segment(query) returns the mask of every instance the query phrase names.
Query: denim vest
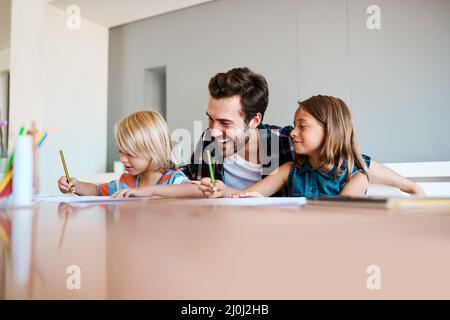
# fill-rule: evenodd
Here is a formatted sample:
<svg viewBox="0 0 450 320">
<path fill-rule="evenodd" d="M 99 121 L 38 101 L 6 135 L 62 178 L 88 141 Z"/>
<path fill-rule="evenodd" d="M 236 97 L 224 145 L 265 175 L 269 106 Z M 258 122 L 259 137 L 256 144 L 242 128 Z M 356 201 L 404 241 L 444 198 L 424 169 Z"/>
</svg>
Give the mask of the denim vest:
<svg viewBox="0 0 450 320">
<path fill-rule="evenodd" d="M 347 174 L 347 165 L 345 161 L 342 169 L 335 179 L 335 175 L 337 168 L 335 165 L 329 172 L 323 172 L 319 169 L 314 169 L 307 159 L 301 167 L 292 167 L 289 173 L 288 182 L 288 197 L 305 197 L 328 196 L 335 196 L 339 195 L 346 183 L 345 179 Z M 371 157 L 362 154 L 363 159 L 368 167 L 370 166 Z M 364 172 L 363 170 L 355 166 L 352 171 L 352 176 L 358 172 Z"/>
</svg>

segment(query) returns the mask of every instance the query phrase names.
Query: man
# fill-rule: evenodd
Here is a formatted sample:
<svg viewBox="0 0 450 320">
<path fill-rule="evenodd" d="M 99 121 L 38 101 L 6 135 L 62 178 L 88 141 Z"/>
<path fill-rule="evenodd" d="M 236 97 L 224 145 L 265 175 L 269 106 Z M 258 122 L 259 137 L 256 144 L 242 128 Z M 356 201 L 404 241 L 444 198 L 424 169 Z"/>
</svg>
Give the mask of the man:
<svg viewBox="0 0 450 320">
<path fill-rule="evenodd" d="M 235 68 L 223 73 L 219 73 L 210 79 L 208 107 L 206 114 L 209 120 L 209 129 L 204 132 L 191 159 L 191 163 L 185 166 L 183 170 L 191 179 L 196 180 L 210 176 L 208 165 L 205 161 L 205 150 L 210 149 L 213 156 L 213 167 L 215 178 L 222 181 L 231 188 L 243 189 L 265 177 L 282 165 L 287 162 L 293 161 L 294 153 L 289 134 L 293 127 L 288 126 L 282 128 L 262 123 L 269 99 L 269 92 L 267 82 L 263 76 L 255 73 L 247 68 Z M 423 194 L 423 190 L 418 185 L 380 164 L 372 160 L 369 169 L 369 182 L 375 184 L 383 184 L 396 187 L 407 193 L 419 195 Z M 278 196 L 283 194 L 285 190 L 280 190 Z"/>
</svg>

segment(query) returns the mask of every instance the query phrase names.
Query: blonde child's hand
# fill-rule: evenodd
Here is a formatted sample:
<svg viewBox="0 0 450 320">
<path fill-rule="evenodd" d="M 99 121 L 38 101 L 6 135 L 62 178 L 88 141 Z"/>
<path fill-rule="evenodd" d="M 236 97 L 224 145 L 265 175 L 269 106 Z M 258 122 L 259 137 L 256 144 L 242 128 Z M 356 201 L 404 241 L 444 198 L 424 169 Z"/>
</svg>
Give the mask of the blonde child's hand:
<svg viewBox="0 0 450 320">
<path fill-rule="evenodd" d="M 260 193 L 255 191 L 251 191 L 253 192 L 247 192 L 236 194 L 235 194 L 231 197 L 236 198 L 258 198 L 263 197 L 265 196 Z"/>
<path fill-rule="evenodd" d="M 216 180 L 214 186 L 212 183 L 210 178 L 203 178 L 198 186 L 199 188 L 202 192 L 205 197 L 212 198 L 218 198 L 225 197 L 225 184 L 221 181 L 220 180 Z"/>
<path fill-rule="evenodd" d="M 67 193 L 71 193 L 70 190 L 69 185 L 72 189 L 72 193 L 75 195 L 79 187 L 79 181 L 75 178 L 70 178 L 70 183 L 68 183 L 66 178 L 65 176 L 61 176 L 58 181 L 58 187 L 61 192 L 67 194 Z"/>
<path fill-rule="evenodd" d="M 116 198 L 120 198 L 139 197 L 148 197 L 152 196 L 151 188 L 147 187 L 143 187 L 145 188 L 136 188 L 122 189 L 115 192 L 111 197 Z"/>
</svg>

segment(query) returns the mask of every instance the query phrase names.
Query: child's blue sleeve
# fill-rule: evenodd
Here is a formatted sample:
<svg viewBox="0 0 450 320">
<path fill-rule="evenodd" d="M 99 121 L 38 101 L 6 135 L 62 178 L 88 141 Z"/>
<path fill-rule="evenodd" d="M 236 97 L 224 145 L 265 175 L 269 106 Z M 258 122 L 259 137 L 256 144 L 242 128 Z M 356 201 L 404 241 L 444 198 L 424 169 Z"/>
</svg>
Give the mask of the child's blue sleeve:
<svg viewBox="0 0 450 320">
<path fill-rule="evenodd" d="M 111 181 L 111 182 L 98 185 L 97 190 L 99 195 L 102 196 L 109 196 L 113 194 L 117 191 L 117 181 L 115 180 L 113 181 Z"/>
</svg>

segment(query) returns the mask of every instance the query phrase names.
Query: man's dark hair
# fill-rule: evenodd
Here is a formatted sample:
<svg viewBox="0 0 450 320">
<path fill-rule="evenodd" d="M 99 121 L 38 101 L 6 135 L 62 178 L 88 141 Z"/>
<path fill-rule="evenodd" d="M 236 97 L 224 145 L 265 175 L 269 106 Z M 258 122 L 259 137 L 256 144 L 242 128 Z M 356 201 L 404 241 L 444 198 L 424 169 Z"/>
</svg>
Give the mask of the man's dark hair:
<svg viewBox="0 0 450 320">
<path fill-rule="evenodd" d="M 263 117 L 268 105 L 269 97 L 268 85 L 266 79 L 261 75 L 255 73 L 248 68 L 244 67 L 242 68 L 234 68 L 224 73 L 218 73 L 210 79 L 209 86 L 208 86 L 211 97 L 218 99 L 239 95 L 241 101 L 245 122 L 249 123 L 252 118 L 258 113 Z"/>
</svg>

